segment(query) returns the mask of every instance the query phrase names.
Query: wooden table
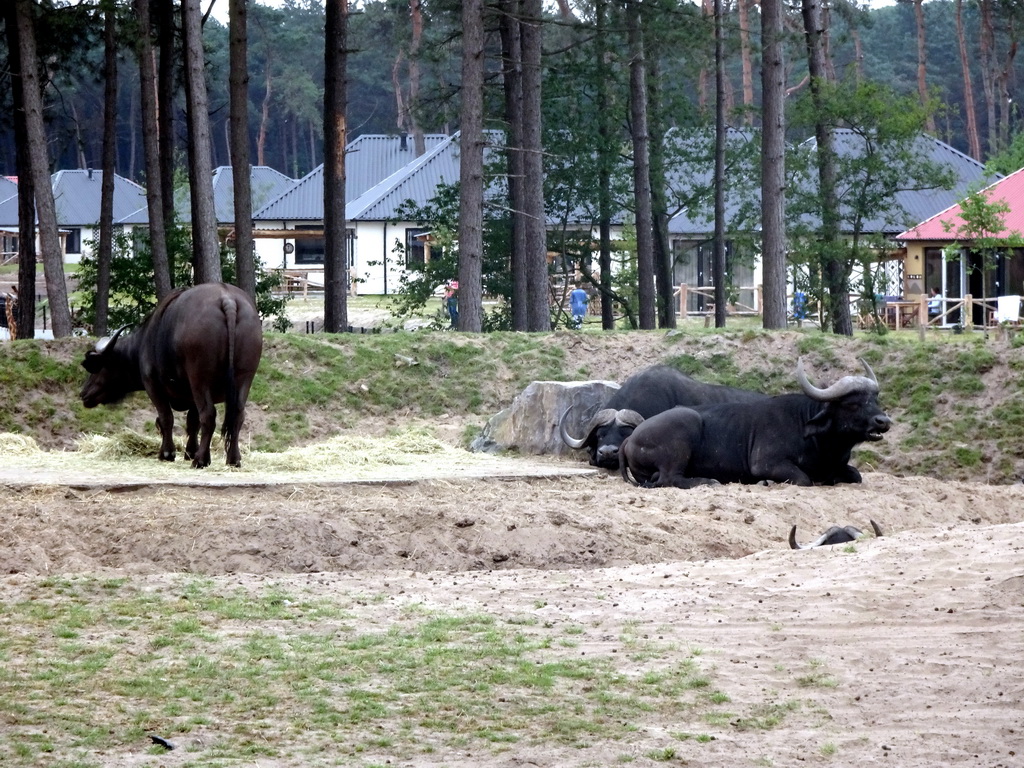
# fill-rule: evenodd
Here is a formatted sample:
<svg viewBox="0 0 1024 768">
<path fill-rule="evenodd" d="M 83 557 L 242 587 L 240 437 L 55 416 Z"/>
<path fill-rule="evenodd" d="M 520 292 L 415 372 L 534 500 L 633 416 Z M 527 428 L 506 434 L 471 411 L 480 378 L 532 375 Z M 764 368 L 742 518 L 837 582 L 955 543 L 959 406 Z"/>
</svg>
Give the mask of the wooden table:
<svg viewBox="0 0 1024 768">
<path fill-rule="evenodd" d="M 915 324 L 918 315 L 919 307 L 919 302 L 915 301 L 890 301 L 885 304 L 884 309 L 884 315 L 887 325 L 895 330 L 899 330 L 904 327 L 910 327 Z"/>
</svg>

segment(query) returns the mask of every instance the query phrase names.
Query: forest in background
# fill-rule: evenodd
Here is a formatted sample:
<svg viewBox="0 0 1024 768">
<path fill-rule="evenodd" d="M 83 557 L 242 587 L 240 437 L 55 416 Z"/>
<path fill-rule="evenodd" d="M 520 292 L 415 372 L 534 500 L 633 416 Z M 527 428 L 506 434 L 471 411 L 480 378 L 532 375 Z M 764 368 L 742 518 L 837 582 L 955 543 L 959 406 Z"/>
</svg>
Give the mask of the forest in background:
<svg viewBox="0 0 1024 768">
<path fill-rule="evenodd" d="M 925 92 L 934 100 L 933 135 L 982 161 L 1007 150 L 1022 128 L 1016 89 L 1023 73 L 1015 55 L 1024 7 L 1015 2 L 934 0 L 870 9 L 838 0 L 827 7 L 831 61 L 838 79 L 862 78 L 881 83 L 906 96 Z M 352 5 L 348 28 L 348 139 L 364 133 L 451 132 L 459 128 L 460 35 L 459 2 L 368 1 Z M 267 165 L 297 179 L 323 162 L 324 9 L 319 0 L 288 0 L 278 8 L 252 2 L 249 7 L 249 75 L 251 155 L 253 164 Z M 53 170 L 100 167 L 103 130 L 104 59 L 102 2 L 43 7 L 39 45 L 48 83 L 46 116 Z M 650 37 L 646 54 L 659 65 L 668 126 L 691 127 L 712 121 L 714 105 L 714 48 L 710 9 L 686 3 L 653 2 L 651 11 L 658 34 Z M 573 31 L 588 24 L 588 3 L 548 9 L 550 23 L 544 25 L 545 131 L 572 130 L 572 119 L 559 109 L 567 88 L 597 91 L 592 72 L 578 65 L 588 42 Z M 748 0 L 726 2 L 727 115 L 731 125 L 757 125 L 760 104 L 758 4 Z M 133 33 L 130 9 L 124 6 L 120 37 L 116 171 L 144 184 L 138 69 L 130 45 Z M 203 27 L 214 167 L 230 164 L 228 125 L 228 28 L 209 16 Z M 787 102 L 806 87 L 806 61 L 798 12 L 790 7 L 787 22 Z M 9 87 L 0 88 L 0 174 L 15 175 L 15 150 Z M 490 58 L 486 91 L 493 107 L 485 109 L 486 128 L 504 128 L 497 56 Z M 620 51 L 619 70 L 623 77 L 628 66 L 625 30 L 613 26 L 599 33 L 613 38 L 607 49 Z M 177 100 L 176 143 L 182 153 L 186 143 L 183 96 Z M 970 110 L 961 63 L 961 46 L 969 65 L 974 109 Z M 8 78 L 6 37 L 0 38 L 2 78 Z M 501 47 L 496 22 L 488 31 L 487 46 Z M 978 144 L 973 150 L 967 119 L 974 112 Z M 806 139 L 807 128 L 790 127 L 790 141 Z M 919 64 L 918 41 L 923 43 L 923 69 Z M 957 8 L 962 13 L 962 34 L 958 33 Z"/>
<path fill-rule="evenodd" d="M 804 264 L 797 288 L 815 297 L 834 332 L 852 335 L 851 288 L 875 302 L 873 265 L 887 247 L 882 230 L 868 232 L 863 223 L 892 212 L 897 191 L 950 188 L 949 172 L 928 160 L 921 133 L 940 135 L 1003 173 L 1024 165 L 1024 140 L 1014 131 L 1018 5 L 988 0 L 905 4 L 871 11 L 847 0 L 761 1 L 595 0 L 583 3 L 501 0 L 367 2 L 290 0 L 280 9 L 231 0 L 227 32 L 200 0 L 100 0 L 96 3 L 14 0 L 4 14 L 10 76 L 14 138 L 8 145 L 27 183 L 19 183 L 19 204 L 35 202 L 55 335 L 71 333 L 48 169 L 96 166 L 138 179 L 141 143 L 151 183 L 146 185 L 156 299 L 170 293 L 175 260 L 187 259 L 194 283 L 223 280 L 222 250 L 213 209 L 212 167 L 268 165 L 297 178 L 324 162 L 325 330 L 346 328 L 344 146 L 367 131 L 409 134 L 420 152 L 423 133 L 460 131 L 460 178 L 453 197 L 440 188 L 426 209 L 401 218 L 429 224 L 443 255 L 411 279 L 429 289 L 457 275 L 460 286 L 460 330 L 478 332 L 489 326 L 535 331 L 551 328 L 552 287 L 547 253 L 562 253 L 566 274 L 585 276 L 601 299 L 602 328 L 613 329 L 619 313 L 635 328 L 674 327 L 672 217 L 684 211 L 714 224 L 711 271 L 717 327 L 725 326 L 732 260 L 759 257 L 764 270 L 764 327 L 785 326 L 787 270 Z M 237 284 L 256 296 L 248 174 L 234 173 Z M 94 328 L 105 330 L 112 263 L 111 185 L 100 220 Z M 191 196 L 191 247 L 177 256 L 167 246 L 177 218 L 171 204 L 187 170 Z M 480 302 L 484 288 L 508 299 L 507 316 L 484 320 Z M 833 143 L 839 129 L 856 135 L 863 151 L 840 156 Z M 22 248 L 20 281 L 31 292 L 35 256 Z M 628 251 L 626 267 L 612 273 L 612 250 Z M 622 242 L 612 243 L 611 228 L 617 217 L 628 231 Z M 759 240 L 759 247 L 726 250 L 736 239 Z M 484 167 L 485 144 L 503 156 Z M 743 139 L 727 142 L 727 121 Z M 714 179 L 701 179 L 713 156 Z M 726 190 L 738 211 L 726 213 Z"/>
</svg>

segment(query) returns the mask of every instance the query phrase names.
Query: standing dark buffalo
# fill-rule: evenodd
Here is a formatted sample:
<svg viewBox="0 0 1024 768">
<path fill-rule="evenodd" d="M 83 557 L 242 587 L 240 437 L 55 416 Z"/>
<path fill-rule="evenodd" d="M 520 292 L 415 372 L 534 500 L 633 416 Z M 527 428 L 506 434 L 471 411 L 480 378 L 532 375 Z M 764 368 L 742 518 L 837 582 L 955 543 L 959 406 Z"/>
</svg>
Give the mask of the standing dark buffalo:
<svg viewBox="0 0 1024 768">
<path fill-rule="evenodd" d="M 817 539 L 805 545 L 800 545 L 796 539 L 797 526 L 793 524 L 789 536 L 789 544 L 792 549 L 808 549 L 823 546 L 830 546 L 842 543 L 848 543 L 861 538 L 864 534 L 860 529 L 852 525 L 842 526 L 831 526 Z M 868 519 L 876 537 L 881 537 L 883 533 L 880 527 L 873 519 Z"/>
<path fill-rule="evenodd" d="M 609 399 L 605 406 L 589 420 L 584 438 L 573 438 L 567 431 L 566 424 L 571 408 L 566 410 L 559 421 L 559 431 L 563 442 L 575 449 L 586 448 L 590 455 L 590 463 L 595 466 L 612 469 L 619 467 L 619 445 L 643 421 L 676 406 L 691 406 L 727 402 L 747 402 L 767 399 L 766 395 L 737 388 L 700 382 L 669 366 L 655 365 L 631 376 Z"/>
<path fill-rule="evenodd" d="M 752 403 L 729 403 L 691 408 L 678 407 L 645 421 L 623 442 L 620 452 L 620 471 L 624 479 L 646 486 L 671 486 L 689 488 L 699 484 L 736 482 L 753 483 L 766 480 L 804 485 L 861 482 L 860 472 L 848 463 L 853 448 L 863 441 L 880 441 L 892 422 L 878 404 L 878 382 L 868 363 L 861 361 L 868 376 L 847 376 L 823 390 L 809 383 L 800 360 L 795 374 L 804 394 L 781 395 Z"/>
<path fill-rule="evenodd" d="M 160 303 L 138 329 L 122 337 L 123 327 L 108 339 L 101 339 L 81 363 L 90 374 L 82 388 L 81 398 L 86 408 L 119 402 L 130 393 L 145 389 L 157 411 L 156 423 L 162 437 L 159 459 L 173 461 L 176 455 L 172 437 L 174 411 L 187 411 L 185 455 L 197 469 L 210 465 L 210 445 L 216 424 L 216 403 L 226 403 L 222 429 L 228 465 L 241 466 L 238 437 L 251 384 L 258 367 L 262 350 L 262 326 L 257 310 L 249 296 L 233 285 L 206 283 L 184 290 L 175 290 Z"/>
</svg>

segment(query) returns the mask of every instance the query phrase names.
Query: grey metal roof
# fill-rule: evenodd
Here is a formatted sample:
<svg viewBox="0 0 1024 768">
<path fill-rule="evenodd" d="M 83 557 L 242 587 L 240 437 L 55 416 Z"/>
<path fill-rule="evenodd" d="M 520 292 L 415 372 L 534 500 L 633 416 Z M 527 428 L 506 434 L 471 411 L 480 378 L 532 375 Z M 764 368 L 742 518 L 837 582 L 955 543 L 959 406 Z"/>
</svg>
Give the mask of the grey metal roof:
<svg viewBox="0 0 1024 768">
<path fill-rule="evenodd" d="M 460 180 L 460 147 L 461 133 L 456 133 L 444 142 L 371 188 L 358 198 L 346 205 L 346 219 L 352 221 L 386 221 L 400 219 L 399 208 L 409 202 L 423 206 L 436 196 L 438 187 L 443 184 L 452 185 Z M 503 133 L 496 131 L 485 131 L 484 165 L 494 161 L 494 152 L 504 147 Z M 485 193 L 492 196 L 498 192 L 501 182 L 494 181 Z"/>
<path fill-rule="evenodd" d="M 268 166 L 251 166 L 250 179 L 252 209 L 256 210 L 269 202 L 298 183 L 295 179 L 287 176 Z M 213 171 L 214 206 L 217 222 L 221 224 L 232 224 L 235 220 L 234 207 L 233 170 L 231 166 L 220 166 Z M 190 221 L 191 211 L 182 211 L 183 220 Z M 190 205 L 186 197 L 186 205 Z"/>
<path fill-rule="evenodd" d="M 52 176 L 52 183 L 58 226 L 95 226 L 100 220 L 102 170 L 69 170 L 59 171 Z M 148 214 L 145 191 L 140 185 L 115 174 L 113 212 L 114 225 L 148 224 Z"/>
<path fill-rule="evenodd" d="M 936 138 L 923 134 L 915 139 L 914 148 L 920 155 L 933 163 L 949 168 L 955 177 L 954 186 L 950 190 L 936 188 L 898 191 L 893 197 L 892 203 L 884 214 L 863 222 L 862 231 L 866 233 L 880 233 L 891 236 L 899 233 L 916 224 L 961 201 L 971 189 L 989 185 L 1001 178 L 1001 174 L 990 174 L 985 171 L 984 165 Z M 861 135 L 849 129 L 839 129 L 834 132 L 834 142 L 836 153 L 842 157 L 858 155 L 864 151 L 865 141 Z M 812 137 L 801 144 L 800 148 L 813 152 L 816 148 L 816 140 Z M 813 189 L 817 183 L 815 178 L 807 182 Z M 840 195 L 843 185 L 840 179 Z"/>
<path fill-rule="evenodd" d="M 417 159 L 414 153 L 412 137 L 388 135 L 364 134 L 347 145 L 345 158 L 346 196 L 347 203 L 361 196 L 369 189 Z M 254 220 L 319 221 L 323 219 L 323 165 L 321 164 L 294 185 L 261 208 L 254 210 Z M 424 137 L 427 155 L 450 139 L 446 134 L 429 134 Z"/>
<path fill-rule="evenodd" d="M 347 145 L 345 157 L 346 200 L 353 200 L 384 179 L 416 159 L 413 137 L 370 134 L 364 134 Z M 447 141 L 449 137 L 445 134 L 426 134 L 424 137 L 425 153 L 429 152 L 437 146 Z"/>
<path fill-rule="evenodd" d="M 666 169 L 667 194 L 670 213 L 674 207 L 684 206 L 671 217 L 668 226 L 670 234 L 684 236 L 705 237 L 714 230 L 714 195 L 713 180 L 715 139 L 714 130 L 703 129 L 687 133 L 674 128 L 666 133 L 667 156 L 674 158 Z M 756 179 L 760 169 L 750 167 L 751 156 L 756 161 L 759 142 L 756 134 L 727 126 L 726 133 L 727 160 L 726 167 L 725 213 L 727 227 L 747 227 L 745 214 L 760 198 L 759 187 L 750 192 L 751 178 Z"/>
<path fill-rule="evenodd" d="M 18 187 L 16 181 L 8 177 L 0 176 L 0 227 L 18 227 Z"/>
<path fill-rule="evenodd" d="M 915 148 L 931 162 L 948 167 L 957 179 L 951 190 L 938 189 L 902 190 L 896 193 L 885 214 L 864 222 L 861 230 L 866 233 L 896 234 L 961 200 L 972 186 L 982 186 L 996 180 L 1000 176 L 986 174 L 983 165 L 934 137 L 922 135 L 915 140 Z M 669 225 L 670 233 L 678 235 L 706 236 L 714 230 L 713 203 L 708 199 L 699 209 L 683 211 L 672 218 Z M 681 182 L 696 187 L 710 183 L 713 166 L 713 156 L 705 158 L 698 152 L 699 162 L 676 172 L 670 179 L 670 184 Z M 848 157 L 863 152 L 864 138 L 850 129 L 839 129 L 834 132 L 836 153 Z M 755 188 L 747 200 L 726 192 L 726 218 L 732 223 L 745 207 L 760 203 L 760 190 Z M 812 138 L 801 143 L 798 149 L 808 152 L 816 150 L 816 140 Z M 744 136 L 750 141 L 756 141 L 756 136 L 730 131 L 730 140 L 741 141 Z M 815 190 L 818 181 L 813 177 L 796 182 Z M 758 168 L 746 168 L 745 173 L 759 174 Z M 750 229 L 759 229 L 759 214 Z"/>
</svg>

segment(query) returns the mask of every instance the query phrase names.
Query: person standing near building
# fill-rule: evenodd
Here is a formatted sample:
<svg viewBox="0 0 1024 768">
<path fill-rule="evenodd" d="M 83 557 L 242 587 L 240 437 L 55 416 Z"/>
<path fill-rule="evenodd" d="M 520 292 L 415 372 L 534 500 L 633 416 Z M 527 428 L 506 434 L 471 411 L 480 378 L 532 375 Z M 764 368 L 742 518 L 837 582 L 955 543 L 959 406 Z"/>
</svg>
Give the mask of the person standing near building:
<svg viewBox="0 0 1024 768">
<path fill-rule="evenodd" d="M 459 284 L 457 280 L 452 280 L 447 283 L 444 296 L 445 300 L 445 304 L 450 320 L 450 328 L 456 330 L 459 316 L 458 305 L 458 292 Z"/>
<path fill-rule="evenodd" d="M 589 297 L 585 290 L 581 287 L 581 283 L 577 282 L 575 288 L 570 294 L 570 310 L 572 317 L 573 327 L 577 329 L 581 328 L 584 318 L 586 314 L 589 301 Z"/>
</svg>

